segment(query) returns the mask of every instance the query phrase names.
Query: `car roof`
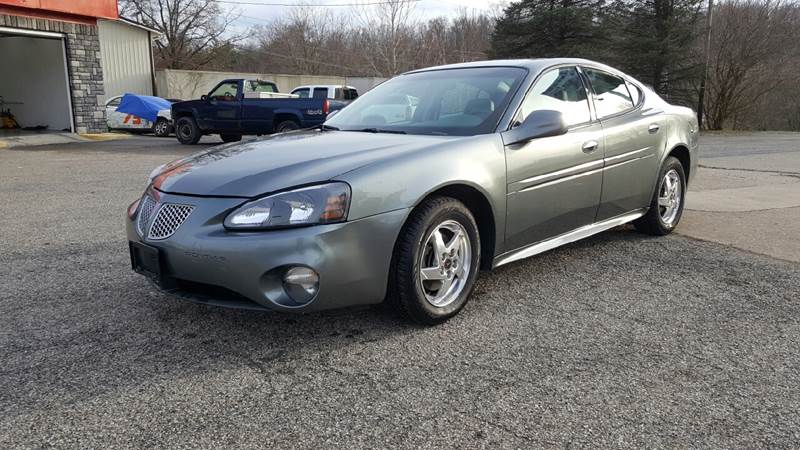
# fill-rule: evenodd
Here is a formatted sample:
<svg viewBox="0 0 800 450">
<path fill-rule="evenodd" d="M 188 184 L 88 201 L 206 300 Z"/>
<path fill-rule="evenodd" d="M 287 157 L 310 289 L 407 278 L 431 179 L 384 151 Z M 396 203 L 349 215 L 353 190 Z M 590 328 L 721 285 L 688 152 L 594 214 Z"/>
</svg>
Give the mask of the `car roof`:
<svg viewBox="0 0 800 450">
<path fill-rule="evenodd" d="M 484 67 L 518 67 L 527 69 L 532 72 L 538 72 L 550 66 L 565 64 L 584 65 L 589 65 L 593 66 L 617 73 L 621 73 L 620 71 L 599 62 L 581 58 L 537 58 L 535 59 L 515 59 L 489 60 L 443 65 L 413 70 L 405 73 L 414 73 L 437 70 Z"/>
</svg>

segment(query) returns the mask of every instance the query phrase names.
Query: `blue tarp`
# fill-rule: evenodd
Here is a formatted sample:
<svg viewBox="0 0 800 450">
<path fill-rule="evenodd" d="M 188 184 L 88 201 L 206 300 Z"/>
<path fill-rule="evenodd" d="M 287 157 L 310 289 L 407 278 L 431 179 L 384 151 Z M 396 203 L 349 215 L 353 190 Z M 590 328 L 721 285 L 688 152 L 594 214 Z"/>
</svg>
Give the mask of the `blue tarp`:
<svg viewBox="0 0 800 450">
<path fill-rule="evenodd" d="M 171 109 L 171 102 L 159 97 L 131 94 L 127 92 L 122 98 L 120 103 L 116 110 L 118 112 L 135 115 L 154 123 L 157 119 L 158 110 Z"/>
</svg>

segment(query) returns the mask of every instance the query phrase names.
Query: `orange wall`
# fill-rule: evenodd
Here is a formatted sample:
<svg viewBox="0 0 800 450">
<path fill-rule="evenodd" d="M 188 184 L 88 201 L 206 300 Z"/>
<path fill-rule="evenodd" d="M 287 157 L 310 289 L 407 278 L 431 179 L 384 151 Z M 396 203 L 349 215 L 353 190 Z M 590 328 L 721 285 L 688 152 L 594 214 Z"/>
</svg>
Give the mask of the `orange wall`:
<svg viewBox="0 0 800 450">
<path fill-rule="evenodd" d="M 32 9 L 36 10 L 63 13 L 80 16 L 97 18 L 118 19 L 117 0 L 0 0 L 0 5 L 6 5 Z"/>
</svg>

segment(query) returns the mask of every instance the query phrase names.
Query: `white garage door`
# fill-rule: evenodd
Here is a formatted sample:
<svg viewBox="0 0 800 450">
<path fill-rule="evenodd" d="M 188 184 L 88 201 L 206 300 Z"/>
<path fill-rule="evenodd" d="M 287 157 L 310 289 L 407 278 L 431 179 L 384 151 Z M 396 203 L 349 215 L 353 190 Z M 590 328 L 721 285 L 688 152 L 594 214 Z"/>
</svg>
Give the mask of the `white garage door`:
<svg viewBox="0 0 800 450">
<path fill-rule="evenodd" d="M 0 58 L 3 68 L 0 72 L 0 95 L 3 109 L 10 110 L 22 128 L 37 128 L 52 131 L 74 131 L 63 36 L 57 33 L 42 32 L 0 27 Z"/>
</svg>

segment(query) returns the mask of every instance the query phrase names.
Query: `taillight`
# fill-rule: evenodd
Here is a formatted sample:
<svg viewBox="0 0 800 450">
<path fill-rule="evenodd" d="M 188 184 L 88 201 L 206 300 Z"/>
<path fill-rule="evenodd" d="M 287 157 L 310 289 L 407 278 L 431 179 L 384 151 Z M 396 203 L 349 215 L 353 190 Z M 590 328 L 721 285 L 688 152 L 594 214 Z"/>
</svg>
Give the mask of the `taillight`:
<svg viewBox="0 0 800 450">
<path fill-rule="evenodd" d="M 323 103 L 323 114 L 328 114 L 330 108 L 329 101 L 330 100 L 325 99 Z"/>
</svg>

